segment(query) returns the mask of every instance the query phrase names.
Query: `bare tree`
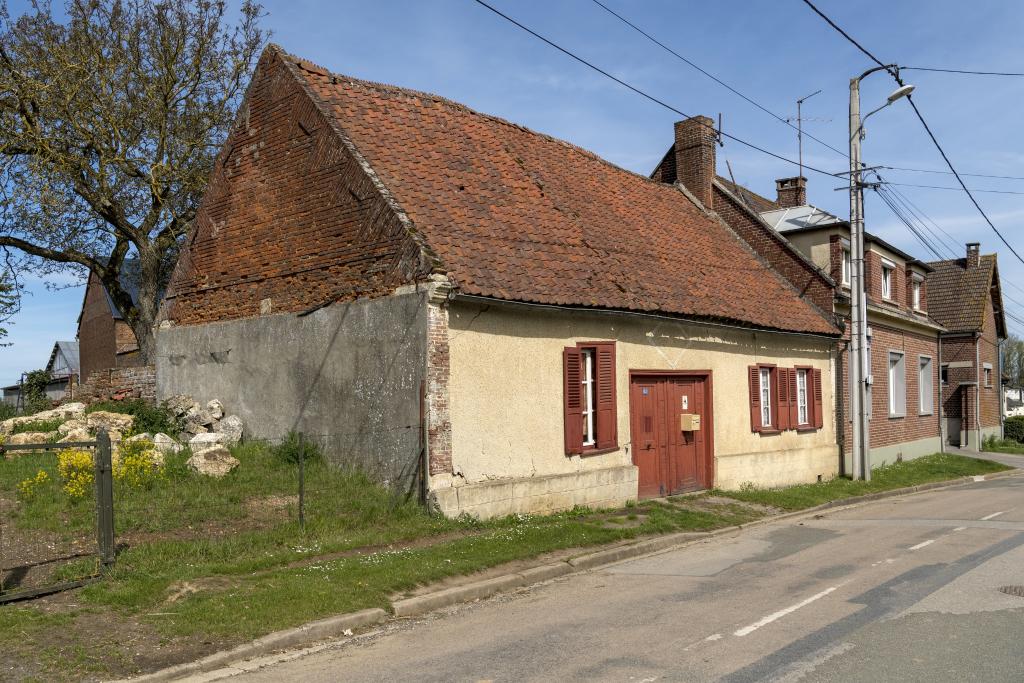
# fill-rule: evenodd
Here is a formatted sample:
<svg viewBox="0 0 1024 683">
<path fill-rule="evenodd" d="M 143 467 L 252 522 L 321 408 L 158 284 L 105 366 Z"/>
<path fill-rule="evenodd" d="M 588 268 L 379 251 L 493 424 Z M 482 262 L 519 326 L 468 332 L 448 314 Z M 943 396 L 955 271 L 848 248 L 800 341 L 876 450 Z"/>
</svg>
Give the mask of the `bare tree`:
<svg viewBox="0 0 1024 683">
<path fill-rule="evenodd" d="M 160 293 L 170 275 L 182 239 L 193 220 L 214 159 L 230 127 L 245 86 L 267 36 L 259 26 L 262 8 L 252 0 L 243 0 L 236 22 L 227 19 L 225 2 L 204 0 L 68 0 L 64 8 L 65 17 L 56 17 L 48 0 L 34 1 L 30 12 L 12 20 L 5 0 L 0 0 L 0 244 L 18 251 L 20 268 L 47 275 L 70 270 L 83 277 L 91 272 L 104 284 L 115 306 L 134 331 L 144 362 L 152 362 L 155 354 L 153 329 Z"/>
<path fill-rule="evenodd" d="M 2 341 L 7 337 L 8 331 L 3 325 L 18 311 L 19 301 L 15 281 L 4 272 L 0 270 L 0 348 L 11 345 Z"/>
</svg>

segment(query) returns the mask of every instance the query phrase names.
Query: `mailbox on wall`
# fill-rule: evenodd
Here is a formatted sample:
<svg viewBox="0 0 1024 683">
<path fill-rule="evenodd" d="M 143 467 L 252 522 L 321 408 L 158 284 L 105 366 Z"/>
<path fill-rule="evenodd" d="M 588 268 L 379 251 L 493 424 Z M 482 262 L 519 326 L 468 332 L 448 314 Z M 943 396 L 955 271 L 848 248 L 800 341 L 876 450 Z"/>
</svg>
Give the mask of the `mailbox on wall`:
<svg viewBox="0 0 1024 683">
<path fill-rule="evenodd" d="M 693 414 L 685 413 L 680 415 L 680 427 L 681 431 L 700 431 L 700 414 Z"/>
</svg>

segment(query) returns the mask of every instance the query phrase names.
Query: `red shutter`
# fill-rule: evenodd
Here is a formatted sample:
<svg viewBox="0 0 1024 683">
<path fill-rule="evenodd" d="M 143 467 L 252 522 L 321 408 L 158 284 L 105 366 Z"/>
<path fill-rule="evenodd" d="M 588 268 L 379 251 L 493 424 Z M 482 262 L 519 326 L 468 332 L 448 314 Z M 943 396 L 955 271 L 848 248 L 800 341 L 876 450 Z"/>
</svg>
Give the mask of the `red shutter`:
<svg viewBox="0 0 1024 683">
<path fill-rule="evenodd" d="M 596 385 L 596 412 L 595 421 L 596 440 L 595 447 L 599 450 L 617 448 L 616 374 L 615 365 L 615 343 L 596 344 L 596 369 L 595 373 Z"/>
<path fill-rule="evenodd" d="M 800 425 L 799 418 L 799 402 L 798 381 L 797 377 L 799 370 L 795 369 L 788 370 L 789 377 L 790 397 L 789 412 L 791 429 L 798 429 Z M 810 374 L 808 371 L 806 390 L 810 393 Z M 808 392 L 808 413 L 810 413 L 810 396 Z M 810 422 L 810 414 L 808 414 L 808 421 Z"/>
<path fill-rule="evenodd" d="M 563 351 L 564 394 L 563 395 L 565 448 L 566 454 L 580 454 L 582 450 L 583 435 L 582 412 L 583 402 L 581 368 L 581 351 L 575 347 L 566 347 Z"/>
<path fill-rule="evenodd" d="M 750 404 L 751 428 L 753 432 L 759 432 L 761 428 L 760 380 L 759 366 L 753 365 L 748 367 L 748 377 Z"/>
<path fill-rule="evenodd" d="M 780 431 L 791 428 L 791 420 L 790 405 L 791 401 L 790 386 L 790 375 L 792 371 L 787 368 L 776 368 L 776 378 L 777 388 L 775 405 L 773 411 L 776 416 L 775 422 L 777 427 Z"/>
<path fill-rule="evenodd" d="M 809 373 L 813 378 L 813 423 L 815 428 L 823 428 L 823 405 L 821 379 L 821 370 L 815 369 Z"/>
</svg>

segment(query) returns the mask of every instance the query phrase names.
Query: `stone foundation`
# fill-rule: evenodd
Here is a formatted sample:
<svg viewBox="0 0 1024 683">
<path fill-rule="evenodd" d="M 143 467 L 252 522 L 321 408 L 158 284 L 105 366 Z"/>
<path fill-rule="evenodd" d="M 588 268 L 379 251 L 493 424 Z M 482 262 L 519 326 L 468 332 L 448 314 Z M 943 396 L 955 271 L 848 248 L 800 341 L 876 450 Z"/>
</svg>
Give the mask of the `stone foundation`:
<svg viewBox="0 0 1024 683">
<path fill-rule="evenodd" d="M 140 398 L 150 402 L 156 402 L 156 374 L 154 366 L 140 366 L 136 367 L 113 368 L 93 371 L 87 381 L 74 389 L 74 400 L 89 403 L 110 400 L 118 400 Z"/>
<path fill-rule="evenodd" d="M 438 489 L 431 492 L 431 499 L 445 516 L 454 517 L 464 513 L 482 519 L 494 518 L 516 513 L 529 514 L 543 514 L 569 509 L 578 505 L 595 508 L 623 506 L 629 500 L 636 500 L 638 487 L 638 470 L 634 465 L 581 471 L 572 473 L 490 481 Z"/>
</svg>

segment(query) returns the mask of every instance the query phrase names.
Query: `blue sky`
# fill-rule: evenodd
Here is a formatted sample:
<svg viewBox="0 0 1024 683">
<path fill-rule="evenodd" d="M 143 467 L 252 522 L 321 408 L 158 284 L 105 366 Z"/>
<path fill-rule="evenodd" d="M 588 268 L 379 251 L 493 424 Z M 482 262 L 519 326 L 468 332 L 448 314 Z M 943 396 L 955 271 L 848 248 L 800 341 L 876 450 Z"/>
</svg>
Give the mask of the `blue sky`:
<svg viewBox="0 0 1024 683">
<path fill-rule="evenodd" d="M 326 2 L 290 0 L 266 2 L 266 25 L 285 49 L 338 72 L 433 92 L 580 145 L 628 169 L 648 174 L 671 143 L 675 115 L 577 63 L 469 0 Z M 795 99 L 821 89 L 804 107 L 807 131 L 841 150 L 847 146 L 848 81 L 871 64 L 798 0 L 700 2 L 603 0 L 673 49 L 779 115 L 796 115 Z M 724 130 L 784 156 L 797 158 L 796 133 L 656 46 L 588 0 L 489 0 L 493 5 L 551 39 L 688 114 L 723 115 Z M 818 0 L 818 5 L 881 59 L 907 66 L 1024 71 L 1024 60 L 1018 48 L 1024 5 L 995 0 L 914 2 Z M 1024 176 L 1024 136 L 1020 136 L 1019 111 L 1024 99 L 1024 79 L 964 76 L 913 71 L 904 76 L 918 87 L 914 98 L 948 154 L 961 172 Z M 55 339 L 73 339 L 82 288 L 50 292 L 32 279 L 22 311 L 10 326 L 12 347 L 0 349 L 0 385 L 16 380 L 21 371 L 44 366 Z M 962 192 L 897 187 L 957 242 L 981 241 L 983 253 L 998 252 L 1005 293 L 1024 302 L 1024 268 L 987 227 Z M 944 170 L 943 163 L 905 101 L 871 118 L 863 156 L 867 164 Z M 773 198 L 775 178 L 796 175 L 794 166 L 728 141 L 718 154 L 720 172 L 728 159 L 737 181 Z M 1024 256 L 1024 195 L 980 193 L 976 197 L 1005 236 Z M 868 193 L 866 211 L 868 229 L 920 258 L 933 259 L 879 199 Z M 809 201 L 845 218 L 848 214 L 847 194 L 833 190 L 843 182 L 809 171 Z M 845 170 L 843 157 L 812 141 L 805 140 L 804 163 L 832 172 Z M 861 94 L 864 111 L 879 105 L 894 87 L 882 73 L 866 80 Z M 943 174 L 887 171 L 887 181 L 953 187 L 955 179 Z M 970 187 L 1024 192 L 1024 181 L 966 178 Z M 1008 309 L 1024 315 L 1024 307 L 1007 301 Z M 12 14 L 24 8 L 14 1 Z"/>
</svg>

